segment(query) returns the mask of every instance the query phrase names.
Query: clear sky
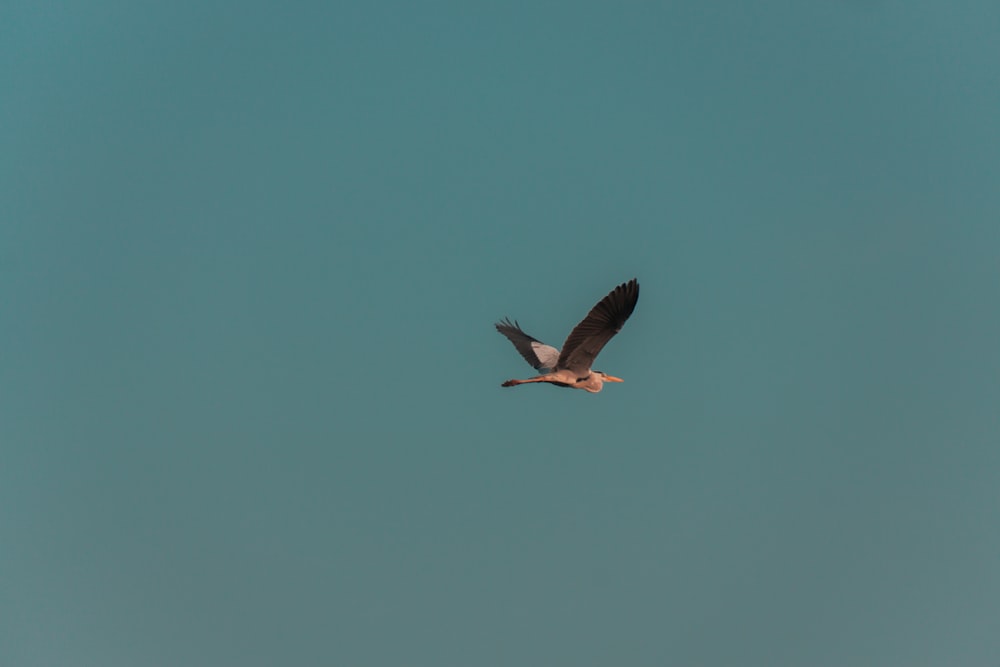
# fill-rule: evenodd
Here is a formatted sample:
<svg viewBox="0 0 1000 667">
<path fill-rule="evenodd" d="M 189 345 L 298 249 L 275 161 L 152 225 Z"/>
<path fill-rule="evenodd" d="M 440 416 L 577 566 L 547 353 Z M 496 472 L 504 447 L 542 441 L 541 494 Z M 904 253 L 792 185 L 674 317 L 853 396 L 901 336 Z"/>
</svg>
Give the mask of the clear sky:
<svg viewBox="0 0 1000 667">
<path fill-rule="evenodd" d="M 1000 639 L 1000 3 L 989 1 L 543 2 L 10 2 L 0 12 L 0 664 L 16 667 L 252 666 L 844 666 L 997 665 Z M 532 373 L 492 323 L 506 315 L 554 346 L 600 297 L 634 275 L 643 287 L 637 311 L 596 365 L 626 380 L 594 395 L 539 384 L 501 390 L 500 381 Z"/>
</svg>

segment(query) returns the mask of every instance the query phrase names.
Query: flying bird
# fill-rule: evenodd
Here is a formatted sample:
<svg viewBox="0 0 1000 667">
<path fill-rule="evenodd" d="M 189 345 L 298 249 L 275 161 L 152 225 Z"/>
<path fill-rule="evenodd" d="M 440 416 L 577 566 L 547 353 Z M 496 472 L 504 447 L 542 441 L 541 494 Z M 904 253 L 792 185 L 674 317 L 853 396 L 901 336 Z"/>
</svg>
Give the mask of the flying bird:
<svg viewBox="0 0 1000 667">
<path fill-rule="evenodd" d="M 503 388 L 528 383 L 545 382 L 559 386 L 582 389 L 592 393 L 600 392 L 605 382 L 623 382 L 620 378 L 591 369 L 594 360 L 610 339 L 618 333 L 635 308 L 639 293 L 639 286 L 636 278 L 618 286 L 593 307 L 588 314 L 572 331 L 567 338 L 561 351 L 543 343 L 524 332 L 516 321 L 512 322 L 507 318 L 495 324 L 496 329 L 511 341 L 516 349 L 528 363 L 543 374 L 523 380 L 512 379 L 502 383 Z"/>
</svg>

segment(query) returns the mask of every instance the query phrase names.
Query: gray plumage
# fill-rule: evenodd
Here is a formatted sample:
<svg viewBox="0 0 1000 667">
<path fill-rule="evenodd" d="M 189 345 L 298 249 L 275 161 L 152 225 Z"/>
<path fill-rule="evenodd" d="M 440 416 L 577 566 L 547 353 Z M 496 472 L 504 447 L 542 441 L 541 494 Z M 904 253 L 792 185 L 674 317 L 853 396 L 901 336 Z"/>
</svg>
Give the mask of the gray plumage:
<svg viewBox="0 0 1000 667">
<path fill-rule="evenodd" d="M 551 370 L 556 366 L 560 353 L 557 349 L 541 342 L 524 332 L 516 321 L 512 322 L 506 317 L 504 320 L 496 324 L 496 329 L 510 340 L 521 355 L 533 368 L 540 370 Z"/>
</svg>

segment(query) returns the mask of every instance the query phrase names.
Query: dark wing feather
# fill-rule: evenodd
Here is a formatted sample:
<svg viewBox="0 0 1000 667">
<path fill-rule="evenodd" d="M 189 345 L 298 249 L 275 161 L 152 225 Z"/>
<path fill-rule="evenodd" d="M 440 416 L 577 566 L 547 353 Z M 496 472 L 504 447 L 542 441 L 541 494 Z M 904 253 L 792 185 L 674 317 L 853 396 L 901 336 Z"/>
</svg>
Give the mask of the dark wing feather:
<svg viewBox="0 0 1000 667">
<path fill-rule="evenodd" d="M 516 321 L 512 322 L 506 317 L 504 320 L 495 324 L 496 329 L 511 341 L 519 353 L 530 365 L 536 369 L 550 368 L 554 366 L 559 354 L 558 350 L 542 343 L 522 330 Z"/>
<path fill-rule="evenodd" d="M 592 308 L 588 315 L 575 327 L 565 341 L 556 368 L 571 370 L 580 374 L 589 372 L 595 358 L 606 344 L 622 327 L 634 310 L 638 299 L 639 287 L 637 280 L 634 279 L 617 287 Z"/>
</svg>

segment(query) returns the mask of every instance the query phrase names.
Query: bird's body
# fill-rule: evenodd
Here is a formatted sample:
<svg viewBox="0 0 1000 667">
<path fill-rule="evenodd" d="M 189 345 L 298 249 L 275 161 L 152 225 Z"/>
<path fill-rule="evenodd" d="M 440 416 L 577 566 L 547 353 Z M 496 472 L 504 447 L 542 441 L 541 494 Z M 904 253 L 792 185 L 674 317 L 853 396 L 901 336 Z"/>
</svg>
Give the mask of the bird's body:
<svg viewBox="0 0 1000 667">
<path fill-rule="evenodd" d="M 521 384 L 537 382 L 545 382 L 559 386 L 580 389 L 593 393 L 601 392 L 604 382 L 623 382 L 621 379 L 595 370 L 582 377 L 577 377 L 575 373 L 567 369 L 562 369 L 550 373 L 523 380 L 512 379 L 502 383 L 503 387 L 517 386 Z"/>
<path fill-rule="evenodd" d="M 543 343 L 525 333 L 518 324 L 507 319 L 495 325 L 497 330 L 511 341 L 528 363 L 544 373 L 524 380 L 508 380 L 500 386 L 507 387 L 528 383 L 544 382 L 560 386 L 581 389 L 593 393 L 600 392 L 605 382 L 623 382 L 620 378 L 590 369 L 593 361 L 604 346 L 622 327 L 634 310 L 638 299 L 639 285 L 634 279 L 617 287 L 599 302 L 573 330 L 567 338 L 561 351 Z"/>
</svg>

